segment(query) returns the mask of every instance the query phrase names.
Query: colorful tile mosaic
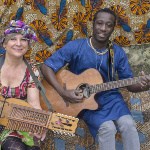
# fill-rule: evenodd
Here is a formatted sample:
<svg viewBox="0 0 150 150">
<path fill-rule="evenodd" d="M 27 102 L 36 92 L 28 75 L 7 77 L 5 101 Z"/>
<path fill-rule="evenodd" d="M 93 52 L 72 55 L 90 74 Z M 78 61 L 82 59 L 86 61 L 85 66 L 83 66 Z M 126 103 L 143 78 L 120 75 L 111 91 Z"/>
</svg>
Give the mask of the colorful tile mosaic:
<svg viewBox="0 0 150 150">
<path fill-rule="evenodd" d="M 150 116 L 150 101 L 149 103 L 150 96 L 150 92 L 148 91 L 134 94 L 130 92 L 128 92 L 125 88 L 121 88 L 120 91 L 122 93 L 123 97 L 127 104 L 129 108 L 136 123 L 139 137 L 141 146 L 141 150 L 149 150 L 150 148 L 150 120 L 149 122 Z M 41 144 L 41 149 L 44 150 L 92 150 L 99 150 L 97 139 L 94 141 L 89 131 L 87 126 L 84 122 L 84 121 L 80 119 L 76 133 L 75 137 L 66 136 L 58 134 L 53 134 L 53 132 L 49 130 L 49 131 L 45 140 L 46 144 Z M 116 150 L 123 150 L 123 147 L 121 135 L 118 131 L 116 137 Z"/>
</svg>

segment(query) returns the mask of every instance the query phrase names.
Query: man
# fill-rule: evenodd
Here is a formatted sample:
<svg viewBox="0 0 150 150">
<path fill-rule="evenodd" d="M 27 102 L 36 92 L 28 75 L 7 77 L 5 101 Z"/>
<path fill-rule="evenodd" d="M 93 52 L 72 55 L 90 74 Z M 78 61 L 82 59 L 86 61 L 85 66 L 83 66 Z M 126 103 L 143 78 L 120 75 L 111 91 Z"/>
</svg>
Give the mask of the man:
<svg viewBox="0 0 150 150">
<path fill-rule="evenodd" d="M 109 38 L 111 35 L 114 29 L 116 21 L 116 16 L 114 12 L 109 9 L 105 8 L 98 11 L 95 15 L 93 21 L 93 34 L 92 38 L 88 39 L 89 38 L 75 40 L 69 42 L 52 56 L 41 66 L 41 70 L 43 74 L 46 79 L 56 90 L 60 96 L 72 103 L 78 103 L 82 101 L 82 96 L 77 96 L 77 93 L 80 93 L 82 91 L 72 90 L 65 90 L 61 87 L 56 78 L 55 73 L 62 67 L 68 62 L 70 71 L 76 74 L 79 74 L 90 68 L 94 68 L 98 70 L 104 77 L 106 82 L 110 81 L 115 80 L 115 72 L 117 72 L 120 80 L 133 77 L 132 72 L 128 63 L 127 57 L 123 49 L 117 45 L 118 44 L 113 43 L 113 49 L 111 46 L 112 42 L 109 42 Z M 115 137 L 116 131 L 118 128 L 122 136 L 124 150 L 140 150 L 140 144 L 138 135 L 135 123 L 132 118 L 129 110 L 117 88 L 112 90 L 101 92 L 96 94 L 95 97 L 97 101 L 103 107 L 99 110 L 87 110 L 82 117 L 88 126 L 93 138 L 95 138 L 98 132 L 98 138 L 99 146 L 100 150 L 115 150 Z M 142 81 L 137 84 L 131 85 L 127 87 L 129 91 L 136 92 L 148 90 L 150 87 L 150 78 L 142 75 Z M 114 58 L 110 57 L 109 53 L 114 54 Z M 107 61 L 111 59 L 113 61 Z"/>
</svg>

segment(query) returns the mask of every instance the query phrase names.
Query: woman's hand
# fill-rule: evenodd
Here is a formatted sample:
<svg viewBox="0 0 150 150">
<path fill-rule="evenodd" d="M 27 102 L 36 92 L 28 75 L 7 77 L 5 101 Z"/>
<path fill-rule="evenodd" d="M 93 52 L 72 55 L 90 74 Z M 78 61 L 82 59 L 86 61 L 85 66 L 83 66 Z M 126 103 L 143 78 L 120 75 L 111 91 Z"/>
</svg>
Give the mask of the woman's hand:
<svg viewBox="0 0 150 150">
<path fill-rule="evenodd" d="M 45 139 L 47 131 L 45 132 L 41 135 L 36 133 L 29 132 L 28 136 L 33 137 L 35 136 L 36 137 L 42 141 Z"/>
</svg>

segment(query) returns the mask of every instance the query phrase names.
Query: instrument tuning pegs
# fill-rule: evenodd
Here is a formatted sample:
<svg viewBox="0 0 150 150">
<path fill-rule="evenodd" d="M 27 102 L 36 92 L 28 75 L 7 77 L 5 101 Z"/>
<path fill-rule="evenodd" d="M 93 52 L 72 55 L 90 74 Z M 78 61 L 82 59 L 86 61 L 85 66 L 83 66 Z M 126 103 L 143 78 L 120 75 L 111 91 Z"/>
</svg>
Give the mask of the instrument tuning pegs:
<svg viewBox="0 0 150 150">
<path fill-rule="evenodd" d="M 63 133 L 63 131 L 60 131 L 61 136 Z"/>
<path fill-rule="evenodd" d="M 76 135 L 73 133 L 70 135 L 73 137 Z"/>
</svg>

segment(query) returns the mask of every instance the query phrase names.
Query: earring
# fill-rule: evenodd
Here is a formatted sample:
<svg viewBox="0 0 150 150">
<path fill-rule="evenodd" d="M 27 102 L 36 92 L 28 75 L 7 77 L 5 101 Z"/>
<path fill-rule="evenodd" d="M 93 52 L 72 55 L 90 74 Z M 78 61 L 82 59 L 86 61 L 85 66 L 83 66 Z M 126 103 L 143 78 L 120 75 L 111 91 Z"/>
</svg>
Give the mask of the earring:
<svg viewBox="0 0 150 150">
<path fill-rule="evenodd" d="M 3 47 L 5 51 L 6 51 L 6 47 Z"/>
</svg>

